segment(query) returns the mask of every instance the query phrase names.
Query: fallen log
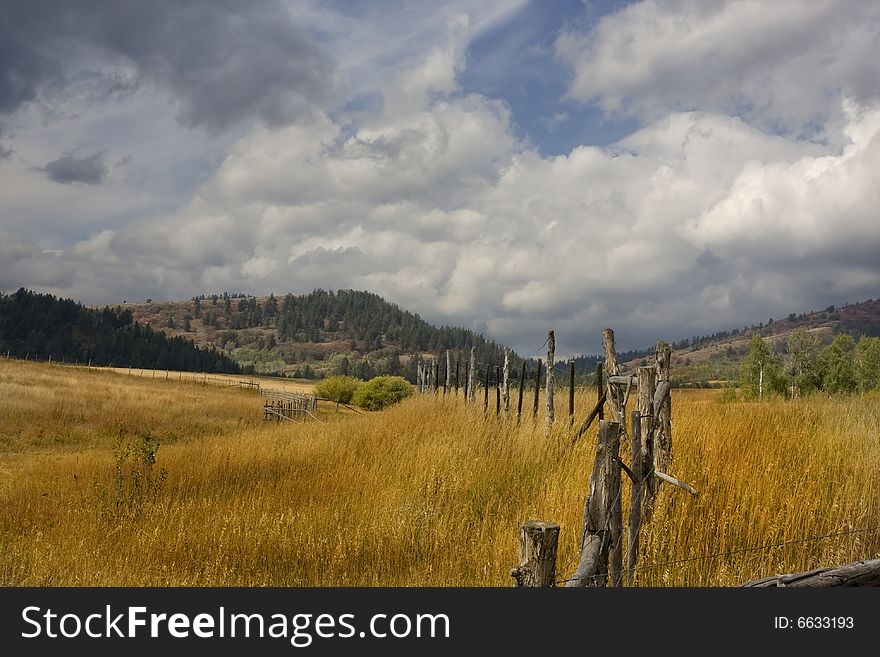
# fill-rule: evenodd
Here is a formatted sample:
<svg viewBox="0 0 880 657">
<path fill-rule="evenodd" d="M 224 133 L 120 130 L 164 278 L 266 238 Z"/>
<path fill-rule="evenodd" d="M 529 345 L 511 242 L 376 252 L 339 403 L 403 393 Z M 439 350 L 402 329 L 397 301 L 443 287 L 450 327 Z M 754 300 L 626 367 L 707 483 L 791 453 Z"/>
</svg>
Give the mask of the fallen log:
<svg viewBox="0 0 880 657">
<path fill-rule="evenodd" d="M 855 562 L 835 567 L 822 568 L 804 572 L 772 576 L 752 581 L 741 586 L 746 587 L 876 587 L 880 586 L 880 559 Z"/>
</svg>

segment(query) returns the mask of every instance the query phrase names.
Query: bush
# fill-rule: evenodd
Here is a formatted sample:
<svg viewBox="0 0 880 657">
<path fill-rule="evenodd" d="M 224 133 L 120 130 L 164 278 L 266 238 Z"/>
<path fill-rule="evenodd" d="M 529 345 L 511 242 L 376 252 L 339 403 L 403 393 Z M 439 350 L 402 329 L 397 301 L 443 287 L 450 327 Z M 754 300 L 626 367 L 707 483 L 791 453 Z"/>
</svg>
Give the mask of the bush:
<svg viewBox="0 0 880 657">
<path fill-rule="evenodd" d="M 364 383 L 357 389 L 352 398 L 352 403 L 368 410 L 379 410 L 399 401 L 413 394 L 413 387 L 405 378 L 398 376 L 386 376 L 375 377 Z"/>
<path fill-rule="evenodd" d="M 318 397 L 328 399 L 346 404 L 350 403 L 355 393 L 364 382 L 360 379 L 349 376 L 332 376 L 320 382 L 316 387 L 316 394 Z"/>
</svg>

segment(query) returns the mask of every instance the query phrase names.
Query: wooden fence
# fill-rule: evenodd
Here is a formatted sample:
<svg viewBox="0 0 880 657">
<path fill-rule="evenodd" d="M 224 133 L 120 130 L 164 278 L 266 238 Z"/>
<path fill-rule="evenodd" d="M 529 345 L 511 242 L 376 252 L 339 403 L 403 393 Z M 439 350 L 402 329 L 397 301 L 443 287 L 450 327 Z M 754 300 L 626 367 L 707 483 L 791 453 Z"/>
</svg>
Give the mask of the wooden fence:
<svg viewBox="0 0 880 657">
<path fill-rule="evenodd" d="M 559 582 L 569 587 L 621 586 L 634 583 L 638 559 L 640 538 L 650 519 L 655 498 L 661 483 L 667 483 L 692 495 L 699 494 L 694 488 L 668 473 L 673 465 L 671 378 L 670 368 L 671 348 L 664 342 L 657 342 L 654 364 L 638 367 L 634 373 L 622 374 L 617 359 L 613 331 L 607 328 L 603 333 L 604 363 L 597 366 L 598 402 L 574 433 L 573 442 L 582 437 L 598 418 L 597 444 L 583 510 L 583 521 L 578 562 L 573 575 L 560 580 L 557 575 L 556 560 L 560 526 L 551 522 L 529 520 L 522 525 L 519 535 L 519 564 L 510 572 L 516 586 L 556 586 Z M 880 560 L 870 560 L 806 572 L 768 577 L 744 584 L 750 587 L 773 587 L 880 586 Z M 548 336 L 547 421 L 553 423 L 552 376 L 555 341 L 552 330 Z M 625 525 L 622 515 L 623 475 L 631 482 L 629 511 Z M 636 395 L 634 409 L 627 418 L 626 409 L 632 393 Z M 621 457 L 621 449 L 629 454 L 629 465 Z M 815 540 L 837 536 L 830 534 L 809 539 Z M 705 555 L 694 559 L 713 558 L 719 555 Z M 880 530 L 877 526 L 856 531 Z M 537 414 L 537 393 L 533 413 Z M 605 419 L 606 404 L 609 417 Z"/>
<path fill-rule="evenodd" d="M 260 388 L 260 394 L 271 399 L 263 404 L 264 420 L 295 420 L 318 419 L 315 414 L 317 409 L 317 399 L 315 395 L 279 390 Z"/>
</svg>

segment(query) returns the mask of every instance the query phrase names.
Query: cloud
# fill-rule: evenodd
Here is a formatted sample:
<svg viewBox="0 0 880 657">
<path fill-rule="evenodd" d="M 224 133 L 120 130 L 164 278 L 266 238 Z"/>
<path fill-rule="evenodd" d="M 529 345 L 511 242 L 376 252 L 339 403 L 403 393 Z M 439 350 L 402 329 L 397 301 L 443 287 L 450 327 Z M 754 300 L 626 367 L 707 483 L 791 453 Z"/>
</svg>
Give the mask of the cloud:
<svg viewBox="0 0 880 657">
<path fill-rule="evenodd" d="M 45 171 L 48 178 L 54 182 L 65 184 L 81 183 L 93 185 L 98 185 L 103 182 L 107 174 L 107 168 L 104 162 L 104 155 L 100 151 L 83 157 L 79 157 L 67 152 L 38 170 Z"/>
<path fill-rule="evenodd" d="M 604 17 L 588 32 L 566 31 L 556 41 L 557 57 L 570 66 L 574 76 L 568 90 L 569 97 L 598 104 L 608 115 L 631 114 L 652 121 L 671 111 L 696 109 L 737 114 L 766 129 L 802 134 L 820 133 L 826 122 L 839 116 L 841 95 L 866 104 L 879 98 L 876 81 L 880 75 L 880 58 L 875 57 L 880 45 L 880 5 L 829 0 L 805 3 L 795 0 L 768 3 L 757 0 L 702 2 L 697 0 L 656 1 L 643 0 Z"/>
<path fill-rule="evenodd" d="M 377 101 L 350 113 L 313 111 L 308 118 L 275 125 L 258 121 L 233 134 L 211 171 L 182 202 L 157 213 L 123 204 L 130 191 L 113 182 L 98 189 L 57 185 L 0 160 L 0 175 L 16 183 L 4 189 L 4 216 L 71 208 L 64 226 L 100 212 L 137 217 L 119 225 L 89 224 L 62 245 L 20 235 L 36 222 L 29 216 L 0 237 L 0 285 L 27 284 L 96 302 L 148 297 L 188 298 L 194 293 L 225 289 L 259 293 L 307 292 L 314 287 L 371 289 L 433 321 L 484 330 L 528 355 L 536 351 L 549 327 L 557 330 L 558 354 L 597 350 L 602 327 L 614 326 L 622 349 L 753 322 L 775 316 L 877 295 L 880 278 L 877 170 L 880 166 L 880 105 L 865 74 L 875 63 L 851 61 L 867 38 L 866 24 L 852 19 L 860 4 L 832 16 L 824 3 L 804 5 L 799 20 L 782 20 L 773 4 L 766 8 L 769 31 L 748 21 L 751 4 L 705 5 L 668 4 L 678 21 L 667 21 L 650 2 L 633 5 L 599 22 L 592 46 L 566 34 L 556 45 L 576 73 L 570 92 L 615 111 L 638 113 L 642 128 L 608 147 L 578 146 L 559 156 L 543 157 L 519 132 L 507 104 L 477 93 L 465 93 L 458 84 L 475 20 L 433 16 L 422 49 L 395 41 L 388 48 L 421 53 L 374 72 Z M 744 46 L 737 51 L 731 16 L 758 30 L 760 38 L 739 27 Z M 821 93 L 796 78 L 807 57 Z M 578 86 L 584 62 L 596 64 L 593 87 Z M 633 69 L 614 78 L 614 47 Z M 576 106 L 567 104 L 564 128 L 583 120 Z M 42 162 L 52 158 L 49 135 L 41 142 Z M 118 175 L 141 166 L 146 158 L 140 152 Z M 681 72 L 680 80 L 667 70 L 667 56 Z M 324 16 L 326 5 L 299 5 Z M 839 70 L 840 87 L 834 90 L 830 70 Z M 108 204 L 88 213 L 99 194 Z M 752 50 L 770 57 L 761 68 Z M 44 235 L 63 224 L 43 222 Z M 815 48 L 826 48 L 824 58 L 814 60 Z M 773 56 L 778 39 L 788 44 Z"/>
<path fill-rule="evenodd" d="M 273 133 L 259 127 L 236 144 L 215 177 L 178 213 L 94 240 L 65 254 L 78 272 L 91 270 L 78 262 L 86 254 L 108 281 L 77 282 L 78 289 L 123 289 L 105 272 L 125 269 L 129 285 L 148 294 L 153 283 L 173 298 L 216 286 L 258 292 L 306 291 L 315 286 L 371 289 L 435 321 L 483 329 L 527 352 L 548 327 L 557 328 L 561 353 L 598 348 L 597 335 L 608 324 L 618 329 L 622 345 L 633 346 L 765 319 L 769 316 L 875 295 L 880 281 L 880 229 L 872 217 L 879 200 L 873 175 L 880 163 L 880 106 L 848 106 L 844 128 L 852 143 L 840 150 L 765 133 L 729 116 L 702 112 L 674 113 L 608 148 L 579 147 L 567 155 L 545 158 L 513 138 L 503 108 L 477 96 L 435 101 L 395 129 L 376 116 L 376 124 L 346 137 L 329 118 L 310 131 L 294 126 Z"/>
<path fill-rule="evenodd" d="M 81 75 L 96 76 L 95 91 L 109 95 L 130 92 L 136 83 L 151 83 L 170 93 L 177 103 L 179 119 L 188 125 L 221 130 L 249 116 L 277 126 L 309 115 L 333 94 L 333 64 L 275 0 L 240 3 L 231 1 L 193 0 L 186 2 L 167 0 L 146 4 L 128 1 L 72 0 L 60 4 L 43 0 L 14 0 L 4 5 L 4 19 L 0 25 L 0 112 L 11 112 Z"/>
</svg>

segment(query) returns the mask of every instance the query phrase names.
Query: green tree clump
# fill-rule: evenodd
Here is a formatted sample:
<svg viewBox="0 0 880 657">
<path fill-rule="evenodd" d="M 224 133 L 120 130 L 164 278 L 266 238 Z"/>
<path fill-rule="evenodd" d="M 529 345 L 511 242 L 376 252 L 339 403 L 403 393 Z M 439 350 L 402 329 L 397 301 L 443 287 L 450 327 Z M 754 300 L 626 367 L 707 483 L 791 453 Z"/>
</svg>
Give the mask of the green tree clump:
<svg viewBox="0 0 880 657">
<path fill-rule="evenodd" d="M 862 336 L 857 344 L 855 352 L 855 370 L 857 386 L 861 392 L 866 392 L 880 388 L 880 337 L 872 337 Z"/>
<path fill-rule="evenodd" d="M 786 387 L 786 383 L 780 357 L 773 352 L 765 340 L 759 335 L 755 334 L 751 340 L 749 353 L 743 362 L 740 371 L 741 384 L 749 395 L 761 399 L 766 395 L 773 393 L 784 394 Z"/>
<path fill-rule="evenodd" d="M 857 382 L 854 364 L 854 359 L 856 343 L 852 336 L 843 334 L 836 337 L 832 343 L 822 352 L 821 361 L 821 367 L 823 375 L 823 389 L 833 394 L 848 393 L 854 392 L 857 388 Z"/>
<path fill-rule="evenodd" d="M 356 390 L 352 398 L 352 403 L 368 410 L 379 410 L 397 402 L 413 394 L 413 387 L 404 377 L 383 375 L 375 377 L 364 383 Z"/>
<path fill-rule="evenodd" d="M 340 375 L 338 376 L 332 376 L 320 382 L 316 387 L 316 393 L 318 397 L 346 404 L 350 403 L 357 390 L 365 383 L 356 377 Z"/>
<path fill-rule="evenodd" d="M 798 328 L 790 337 L 787 343 L 786 353 L 786 373 L 791 377 L 794 395 L 807 394 L 821 387 L 822 379 L 822 374 L 820 366 L 820 355 L 819 342 L 815 335 Z"/>
</svg>

